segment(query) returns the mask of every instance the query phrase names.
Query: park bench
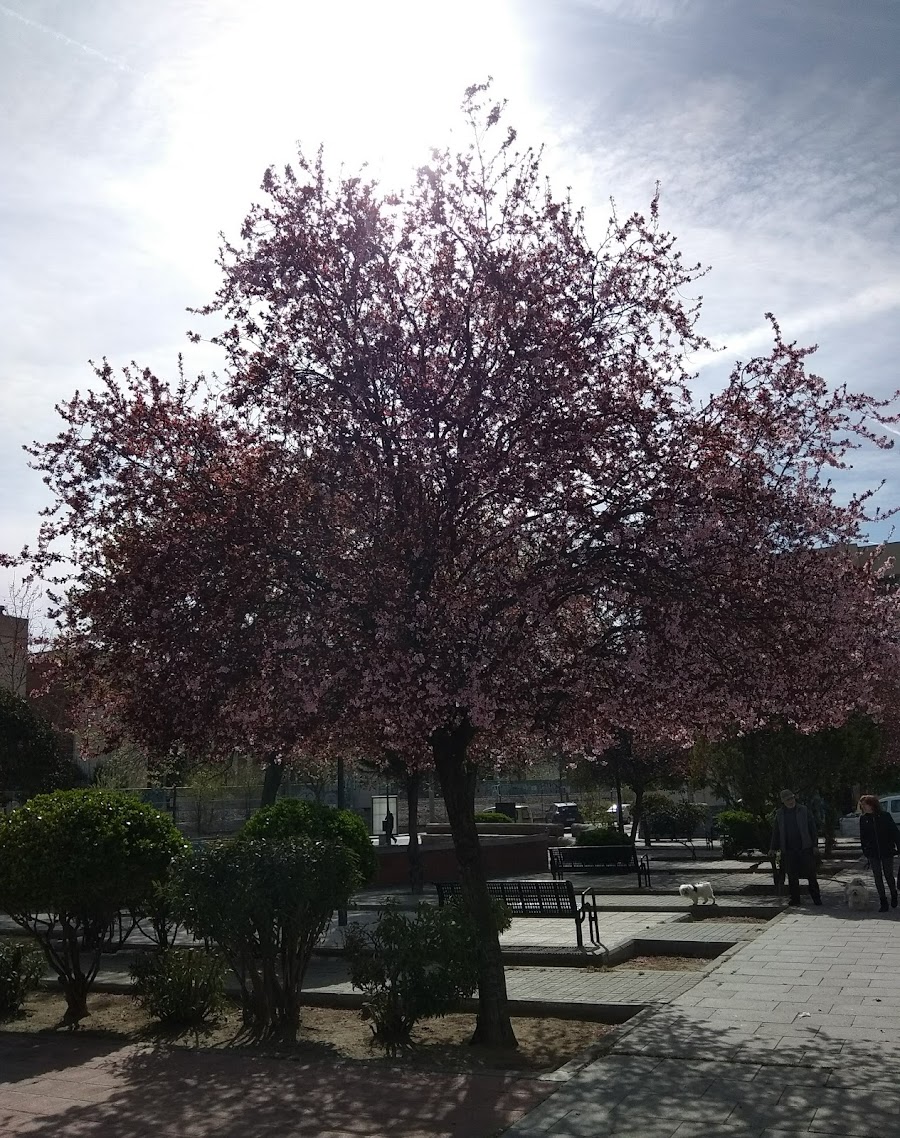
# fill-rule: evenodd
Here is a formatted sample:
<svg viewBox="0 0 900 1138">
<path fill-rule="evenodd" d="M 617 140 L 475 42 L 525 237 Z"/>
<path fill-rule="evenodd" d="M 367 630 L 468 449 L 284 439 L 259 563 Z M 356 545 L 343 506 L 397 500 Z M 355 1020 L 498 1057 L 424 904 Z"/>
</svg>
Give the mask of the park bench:
<svg viewBox="0 0 900 1138">
<path fill-rule="evenodd" d="M 549 847 L 548 854 L 551 875 L 556 880 L 561 879 L 565 873 L 573 871 L 591 872 L 600 875 L 609 875 L 636 872 L 639 888 L 651 886 L 649 860 L 645 854 L 639 858 L 634 845 L 626 843 L 621 845 L 573 846 Z"/>
<path fill-rule="evenodd" d="M 677 837 L 668 835 L 663 838 L 655 838 L 654 841 L 663 841 L 681 845 L 690 852 L 692 860 L 697 860 L 697 851 L 695 846 L 693 837 Z M 712 846 L 711 840 L 707 838 L 707 848 L 711 850 Z"/>
<path fill-rule="evenodd" d="M 513 916 L 532 918 L 572 917 L 575 922 L 578 948 L 584 948 L 582 927 L 586 919 L 591 943 L 597 946 L 600 942 L 593 889 L 584 890 L 577 898 L 572 882 L 568 881 L 489 881 L 487 885 L 489 893 L 492 897 L 503 902 Z M 458 882 L 435 882 L 439 907 L 462 897 L 462 885 Z"/>
</svg>

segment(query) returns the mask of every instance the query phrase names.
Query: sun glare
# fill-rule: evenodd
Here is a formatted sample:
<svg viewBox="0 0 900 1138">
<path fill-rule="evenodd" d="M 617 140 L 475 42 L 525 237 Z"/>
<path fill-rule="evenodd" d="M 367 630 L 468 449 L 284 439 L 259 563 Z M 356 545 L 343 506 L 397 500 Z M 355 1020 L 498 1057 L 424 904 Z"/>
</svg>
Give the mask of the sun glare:
<svg viewBox="0 0 900 1138">
<path fill-rule="evenodd" d="M 323 142 L 331 161 L 351 168 L 366 160 L 386 183 L 403 182 L 431 145 L 445 141 L 466 86 L 494 75 L 499 94 L 516 99 L 521 85 L 514 23 L 505 0 L 378 0 L 324 0 L 320 3 L 279 0 L 220 0 L 209 12 L 205 35 L 197 42 L 179 45 L 147 78 L 142 97 L 155 105 L 160 124 L 160 149 L 152 166 L 114 191 L 152 220 L 155 255 L 163 252 L 182 263 L 204 248 L 206 265 L 219 227 L 233 232 L 257 190 L 264 168 L 290 160 L 298 141 L 311 153 Z"/>
</svg>

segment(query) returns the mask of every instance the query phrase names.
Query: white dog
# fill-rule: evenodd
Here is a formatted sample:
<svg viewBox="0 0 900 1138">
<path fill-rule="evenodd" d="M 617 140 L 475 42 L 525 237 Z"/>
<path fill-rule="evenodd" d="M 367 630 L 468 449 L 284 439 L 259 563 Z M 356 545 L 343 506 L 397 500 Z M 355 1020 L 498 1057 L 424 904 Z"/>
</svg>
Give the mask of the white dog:
<svg viewBox="0 0 900 1138">
<path fill-rule="evenodd" d="M 854 877 L 847 882 L 845 886 L 845 897 L 849 910 L 866 910 L 869 906 L 869 901 L 868 888 L 865 880 L 860 877 Z"/>
<path fill-rule="evenodd" d="M 690 884 L 682 884 L 679 888 L 679 894 L 683 897 L 691 899 L 695 906 L 702 897 L 704 904 L 710 903 L 715 904 L 715 899 L 711 883 L 707 881 Z"/>
</svg>

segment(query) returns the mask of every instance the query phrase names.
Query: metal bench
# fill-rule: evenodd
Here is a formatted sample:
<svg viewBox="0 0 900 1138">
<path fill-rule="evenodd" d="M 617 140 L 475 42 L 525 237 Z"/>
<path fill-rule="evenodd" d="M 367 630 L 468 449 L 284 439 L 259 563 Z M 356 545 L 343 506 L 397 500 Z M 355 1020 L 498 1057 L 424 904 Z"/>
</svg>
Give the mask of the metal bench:
<svg viewBox="0 0 900 1138">
<path fill-rule="evenodd" d="M 649 859 L 645 854 L 639 858 L 634 844 L 627 843 L 622 845 L 549 847 L 548 852 L 550 871 L 554 879 L 559 880 L 565 873 L 573 871 L 593 872 L 599 875 L 609 875 L 633 872 L 637 873 L 638 887 L 651 886 Z"/>
<path fill-rule="evenodd" d="M 586 919 L 591 943 L 597 946 L 600 942 L 597 916 L 593 889 L 587 889 L 577 896 L 571 881 L 487 881 L 489 895 L 504 903 L 513 916 L 532 918 L 572 917 L 575 922 L 578 948 L 584 948 L 582 927 Z M 463 894 L 460 882 L 434 882 L 439 906 L 461 898 Z"/>
</svg>

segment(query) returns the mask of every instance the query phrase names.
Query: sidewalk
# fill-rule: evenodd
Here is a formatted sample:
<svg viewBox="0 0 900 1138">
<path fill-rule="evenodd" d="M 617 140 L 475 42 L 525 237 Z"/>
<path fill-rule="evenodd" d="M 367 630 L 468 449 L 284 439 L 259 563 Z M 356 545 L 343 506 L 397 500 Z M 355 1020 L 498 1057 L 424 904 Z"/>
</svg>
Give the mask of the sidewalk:
<svg viewBox="0 0 900 1138">
<path fill-rule="evenodd" d="M 264 1057 L 248 1052 L 166 1050 L 111 1043 L 94 1038 L 43 1038 L 39 1041 L 20 1036 L 0 1035 L 0 1135 L 35 1138 L 491 1138 L 547 1095 L 554 1085 L 537 1079 L 475 1074 L 461 1075 L 416 1071 L 393 1065 L 372 1068 L 329 1059 L 293 1060 Z"/>
<path fill-rule="evenodd" d="M 900 916 L 809 909 L 783 916 L 664 1007 L 643 1012 L 622 1030 L 611 1054 L 592 1063 L 505 1134 L 505 1138 L 727 1138 L 793 1138 L 817 1134 L 825 1138 L 894 1138 L 900 1129 Z"/>
</svg>

